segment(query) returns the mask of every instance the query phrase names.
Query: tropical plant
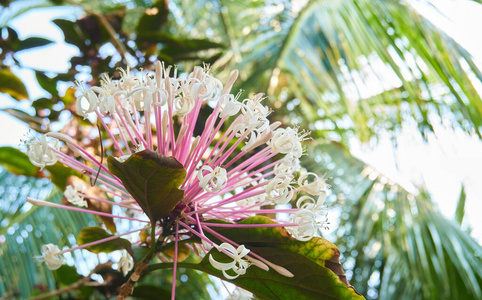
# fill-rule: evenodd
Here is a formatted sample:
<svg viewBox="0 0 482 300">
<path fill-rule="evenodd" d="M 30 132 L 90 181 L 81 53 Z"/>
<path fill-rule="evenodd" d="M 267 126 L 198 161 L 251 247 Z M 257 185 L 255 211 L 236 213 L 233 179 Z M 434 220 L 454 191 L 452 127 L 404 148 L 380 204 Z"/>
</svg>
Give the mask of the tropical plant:
<svg viewBox="0 0 482 300">
<path fill-rule="evenodd" d="M 53 104 L 62 102 L 74 115 L 70 128 L 76 128 L 83 121 L 74 113 L 72 93 L 60 96 L 52 82 L 71 79 L 77 66 L 89 66 L 93 75 L 91 84 L 95 84 L 96 76 L 115 66 L 122 66 L 126 63 L 149 68 L 155 56 L 170 62 L 179 62 L 181 70 L 188 70 L 201 61 L 211 62 L 219 77 L 227 79 L 232 69 L 239 68 L 242 85 L 236 86 L 247 91 L 267 91 L 273 111 L 270 119 L 292 122 L 312 131 L 314 141 L 308 148 L 307 171 L 328 172 L 334 194 L 327 200 L 330 205 L 343 204 L 337 235 L 349 281 L 368 298 L 396 298 L 402 294 L 407 298 L 440 299 L 467 299 L 480 297 L 480 246 L 454 223 L 443 218 L 423 191 L 413 196 L 398 185 L 351 156 L 347 149 L 349 140 L 355 138 L 367 142 L 385 132 L 397 133 L 408 121 L 415 121 L 422 135 L 432 134 L 434 123 L 443 118 L 445 126 L 457 127 L 480 136 L 482 103 L 474 86 L 482 77 L 469 54 L 404 1 L 316 1 L 302 2 L 276 1 L 266 4 L 259 1 L 171 1 L 168 6 L 164 1 L 135 1 L 135 7 L 128 7 L 127 2 L 117 1 L 113 4 L 86 1 L 81 4 L 87 16 L 75 22 L 60 20 L 55 22 L 64 32 L 67 41 L 79 47 L 81 55 L 73 59 L 70 74 L 47 77 L 38 71 L 37 78 L 42 87 L 52 94 L 52 99 L 40 99 L 33 102 L 38 114 L 33 117 L 20 111 L 8 110 L 12 115 L 25 121 L 38 131 L 45 131 L 45 117 L 56 122 L 58 114 Z M 1 91 L 18 98 L 26 97 L 23 84 L 4 68 L 4 78 L 13 78 L 14 84 L 0 85 Z M 10 42 L 2 44 L 2 55 L 13 55 L 22 49 L 8 28 Z M 98 51 L 104 44 L 112 44 L 118 52 L 103 58 Z M 14 16 L 26 10 L 25 4 L 9 15 Z M 91 141 L 88 146 L 99 150 L 99 141 Z M 32 1 L 32 7 L 49 3 Z M 34 46 L 47 42 L 35 40 Z M 67 5 L 80 5 L 68 0 Z"/>
</svg>

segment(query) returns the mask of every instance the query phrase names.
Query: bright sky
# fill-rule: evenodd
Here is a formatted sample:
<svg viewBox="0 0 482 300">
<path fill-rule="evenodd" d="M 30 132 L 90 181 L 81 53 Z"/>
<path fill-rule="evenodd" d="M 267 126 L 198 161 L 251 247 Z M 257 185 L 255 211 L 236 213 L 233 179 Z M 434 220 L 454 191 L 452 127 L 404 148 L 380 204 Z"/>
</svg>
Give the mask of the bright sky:
<svg viewBox="0 0 482 300">
<path fill-rule="evenodd" d="M 482 242 L 482 219 L 478 214 L 482 209 L 482 188 L 480 170 L 482 170 L 482 142 L 476 137 L 469 136 L 462 132 L 448 130 L 436 125 L 437 139 L 431 138 L 428 144 L 422 141 L 414 127 L 406 127 L 398 139 L 398 148 L 395 152 L 388 137 L 382 139 L 378 146 L 363 145 L 353 142 L 352 152 L 392 179 L 406 186 L 425 184 L 443 213 L 449 218 L 453 217 L 462 181 L 466 184 L 467 194 L 465 227 L 468 223 L 473 229 L 472 235 Z M 33 51 L 18 54 L 17 57 L 26 69 L 13 71 L 25 81 L 32 100 L 46 93 L 35 84 L 34 73 L 27 68 L 32 67 L 61 73 L 69 68 L 69 58 L 77 53 L 77 49 L 62 42 L 63 38 L 61 31 L 48 21 L 59 17 L 72 18 L 75 12 L 64 9 L 54 9 L 48 8 L 39 13 L 28 13 L 12 22 L 11 26 L 16 29 L 22 39 L 31 36 L 44 36 L 54 40 L 55 44 Z M 417 1 L 408 1 L 435 24 L 444 30 L 478 59 L 482 62 L 482 36 L 478 32 L 482 25 L 482 6 L 471 1 L 459 0 L 438 0 L 434 3 L 448 18 L 441 18 L 436 11 Z M 28 129 L 24 124 L 0 112 L 0 123 L 2 127 L 0 138 L 0 145 L 19 145 L 19 140 Z M 0 107 L 10 107 L 18 103 L 5 96 L 0 95 Z M 19 106 L 29 109 L 30 101 L 22 101 Z"/>
</svg>

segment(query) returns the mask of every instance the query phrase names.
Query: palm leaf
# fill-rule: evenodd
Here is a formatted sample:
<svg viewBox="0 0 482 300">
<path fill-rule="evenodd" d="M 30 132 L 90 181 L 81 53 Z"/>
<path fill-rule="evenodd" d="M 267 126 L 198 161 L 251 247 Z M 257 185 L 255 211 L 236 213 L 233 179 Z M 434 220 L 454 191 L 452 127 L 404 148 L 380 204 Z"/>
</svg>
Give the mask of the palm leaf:
<svg viewBox="0 0 482 300">
<path fill-rule="evenodd" d="M 229 69 L 241 67 L 241 77 L 246 79 L 243 88 L 249 91 L 267 91 L 272 95 L 284 99 L 289 86 L 290 96 L 298 98 L 290 117 L 300 118 L 310 122 L 310 129 L 318 131 L 315 136 L 324 136 L 324 129 L 333 128 L 340 138 L 347 138 L 346 134 L 355 133 L 364 142 L 381 130 L 398 130 L 407 117 L 416 120 L 422 133 L 432 132 L 432 114 L 451 120 L 450 126 L 463 128 L 468 131 L 475 130 L 480 136 L 479 129 L 482 124 L 482 102 L 473 84 L 480 83 L 482 76 L 475 66 L 472 58 L 463 48 L 421 16 L 408 4 L 397 1 L 325 1 L 319 0 L 310 2 L 299 12 L 294 11 L 289 3 L 283 1 L 284 9 L 280 11 L 275 9 L 279 4 L 270 9 L 257 7 L 248 0 L 245 11 L 225 14 L 230 18 L 231 32 L 239 32 L 231 43 L 232 47 L 214 66 L 227 70 L 221 74 L 227 76 Z M 287 114 L 286 110 L 280 108 L 277 118 Z M 285 106 L 274 100 L 275 107 L 281 108 Z M 224 4 L 229 11 L 231 3 L 227 0 Z M 232 58 L 237 55 L 243 58 L 242 62 Z M 320 119 L 325 122 L 315 125 Z"/>
<path fill-rule="evenodd" d="M 340 144 L 321 144 L 310 150 L 304 165 L 312 167 L 308 171 L 323 172 L 329 169 L 327 176 L 336 178 L 331 182 L 334 198 L 345 200 L 341 208 L 341 216 L 336 233 L 338 238 L 336 243 L 345 257 L 344 267 L 351 278 L 350 282 L 359 291 L 365 294 L 368 299 L 378 298 L 383 299 L 477 299 L 482 297 L 481 285 L 482 281 L 482 247 L 465 232 L 460 229 L 460 225 L 454 220 L 448 220 L 438 211 L 426 193 L 422 192 L 416 196 L 367 165 L 352 157 Z"/>
<path fill-rule="evenodd" d="M 0 218 L 2 226 L 0 230 L 0 237 L 3 241 L 0 245 L 0 269 L 8 270 L 8 274 L 2 271 L 0 283 L 0 294 L 14 297 L 26 298 L 31 295 L 34 290 L 43 288 L 52 289 L 56 287 L 55 279 L 51 271 L 44 266 L 38 266 L 32 255 L 40 255 L 42 245 L 49 243 L 57 244 L 61 247 L 74 245 L 76 236 L 84 227 L 99 223 L 90 215 L 77 213 L 65 210 L 53 210 L 46 207 L 33 207 L 25 201 L 26 197 L 38 198 L 59 203 L 64 193 L 57 189 L 47 180 L 14 175 L 2 169 L 0 173 L 0 188 L 1 210 Z M 81 251 L 76 251 L 71 254 L 77 264 L 86 264 Z"/>
</svg>

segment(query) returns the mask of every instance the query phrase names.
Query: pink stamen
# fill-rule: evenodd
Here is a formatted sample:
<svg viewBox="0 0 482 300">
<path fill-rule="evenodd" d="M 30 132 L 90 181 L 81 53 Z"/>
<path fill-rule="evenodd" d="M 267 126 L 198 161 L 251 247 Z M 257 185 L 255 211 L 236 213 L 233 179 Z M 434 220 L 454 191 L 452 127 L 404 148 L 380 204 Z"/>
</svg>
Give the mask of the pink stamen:
<svg viewBox="0 0 482 300">
<path fill-rule="evenodd" d="M 179 223 L 176 224 L 175 239 L 174 259 L 173 276 L 172 287 L 171 300 L 175 300 L 175 299 L 176 279 L 178 255 L 178 239 L 179 227 Z"/>
<path fill-rule="evenodd" d="M 59 204 L 31 198 L 27 197 L 27 201 L 34 205 L 41 206 L 47 206 L 57 208 L 74 211 L 86 213 L 91 214 L 120 219 L 124 219 L 141 222 L 148 223 L 150 223 L 150 221 L 143 220 L 129 217 L 121 216 L 117 216 L 112 214 L 85 209 L 68 206 Z"/>
<path fill-rule="evenodd" d="M 116 235 L 106 238 L 92 242 L 61 251 L 55 254 L 56 255 L 61 255 L 65 253 L 74 251 L 79 249 L 83 249 L 92 246 L 116 239 L 126 235 L 141 231 L 150 228 L 149 226 L 143 228 L 130 231 L 122 234 Z"/>
</svg>

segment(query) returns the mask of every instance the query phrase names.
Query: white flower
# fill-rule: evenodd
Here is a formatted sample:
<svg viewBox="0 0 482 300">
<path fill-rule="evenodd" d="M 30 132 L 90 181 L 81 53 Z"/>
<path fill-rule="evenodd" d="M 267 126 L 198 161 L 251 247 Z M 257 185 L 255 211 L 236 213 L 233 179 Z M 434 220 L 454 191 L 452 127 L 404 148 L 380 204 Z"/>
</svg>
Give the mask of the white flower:
<svg viewBox="0 0 482 300">
<path fill-rule="evenodd" d="M 300 162 L 299 158 L 295 157 L 291 154 L 287 154 L 282 160 L 279 164 L 276 165 L 274 169 L 276 175 L 283 174 L 291 174 L 298 171 L 300 168 Z"/>
<path fill-rule="evenodd" d="M 122 270 L 123 275 L 126 276 L 130 270 L 131 271 L 134 267 L 134 262 L 131 256 L 127 253 L 123 253 L 123 256 L 120 258 L 118 263 L 117 264 L 117 268 L 118 270 Z"/>
<path fill-rule="evenodd" d="M 44 261 L 47 266 L 47 268 L 51 270 L 55 270 L 61 267 L 63 263 L 63 259 L 62 256 L 56 254 L 60 252 L 60 250 L 57 245 L 51 244 L 52 243 L 44 245 L 42 247 L 43 256 L 35 256 L 34 258 L 38 259 L 40 261 Z"/>
<path fill-rule="evenodd" d="M 236 101 L 237 99 L 231 94 L 228 94 L 221 96 L 219 100 L 221 109 L 221 111 L 219 117 L 224 118 L 228 116 L 234 116 L 240 111 L 242 104 Z"/>
<path fill-rule="evenodd" d="M 79 191 L 81 193 L 85 192 L 86 188 L 86 186 L 81 183 L 75 187 L 72 185 L 67 186 L 65 192 L 64 190 L 64 195 L 69 202 L 75 205 L 77 205 L 83 207 L 88 207 L 87 201 L 85 200 L 83 196 L 79 195 Z"/>
<path fill-rule="evenodd" d="M 299 187 L 298 189 L 299 191 L 303 191 L 311 195 L 320 195 L 325 194 L 326 196 L 326 191 L 327 185 L 324 179 L 319 177 L 318 175 L 314 173 L 309 172 L 304 174 L 299 177 L 298 182 Z M 311 182 L 307 179 L 311 176 L 313 179 Z"/>
<path fill-rule="evenodd" d="M 188 96 L 180 96 L 182 97 L 177 97 L 174 101 L 175 112 L 179 115 L 181 116 L 185 116 L 191 112 L 195 105 L 195 103 L 194 99 Z"/>
<path fill-rule="evenodd" d="M 299 198 L 296 203 L 297 208 L 303 209 L 314 210 L 315 208 L 322 207 L 320 206 L 324 203 L 319 203 L 311 197 L 309 196 L 303 196 Z"/>
<path fill-rule="evenodd" d="M 34 137 L 30 139 L 25 142 L 27 147 L 27 155 L 32 163 L 36 166 L 42 169 L 47 166 L 54 165 L 57 161 L 57 154 L 51 148 L 59 150 L 58 139 L 41 136 L 40 138 Z"/>
<path fill-rule="evenodd" d="M 277 204 L 285 204 L 289 202 L 293 199 L 295 192 L 294 188 L 291 186 L 292 176 L 284 174 L 280 174 L 273 178 L 268 184 L 266 188 L 267 200 L 272 201 Z"/>
<path fill-rule="evenodd" d="M 244 99 L 241 107 L 242 117 L 241 122 L 235 126 L 233 130 L 237 133 L 236 136 L 239 137 L 246 133 L 256 130 L 260 134 L 270 129 L 270 123 L 267 117 L 270 113 L 269 109 L 261 104 L 263 94 L 258 94 L 254 96 L 254 99 Z"/>
<path fill-rule="evenodd" d="M 310 210 L 306 209 L 302 209 L 290 216 L 290 222 L 298 225 L 294 227 L 287 227 L 287 230 L 292 234 L 295 239 L 302 241 L 308 241 L 314 236 L 317 231 L 317 227 L 316 216 L 314 212 Z"/>
<path fill-rule="evenodd" d="M 285 154 L 291 154 L 293 157 L 298 158 L 302 156 L 302 148 L 301 141 L 303 137 L 298 136 L 298 132 L 294 129 L 287 127 L 289 128 L 279 128 L 275 130 L 271 139 L 268 144 L 272 149 L 274 151 Z"/>
<path fill-rule="evenodd" d="M 226 170 L 220 167 L 215 167 L 214 171 L 210 166 L 204 166 L 199 171 L 197 176 L 199 180 L 199 186 L 203 188 L 207 192 L 214 193 L 218 192 L 226 186 L 228 180 L 227 178 L 227 174 Z M 203 176 L 203 171 L 207 171 L 209 172 Z"/>
<path fill-rule="evenodd" d="M 148 76 L 144 85 L 132 86 L 135 87 L 128 95 L 132 95 L 136 110 L 141 111 L 151 111 L 151 105 L 162 106 L 166 104 L 168 96 L 167 90 L 163 88 L 158 88 L 155 81 Z M 154 101 L 158 98 L 159 102 Z M 160 96 L 157 98 L 155 97 Z"/>
<path fill-rule="evenodd" d="M 98 87 L 92 87 L 86 90 L 79 83 L 78 86 L 81 91 L 81 93 L 76 99 L 76 107 L 78 114 L 85 118 L 89 113 L 94 112 L 98 105 L 99 99 L 97 93 L 102 92 L 102 89 Z"/>
<path fill-rule="evenodd" d="M 241 288 L 237 287 L 236 287 L 226 300 L 252 300 L 253 298 L 253 294 L 250 292 Z"/>
<path fill-rule="evenodd" d="M 121 78 L 119 81 L 121 89 L 122 88 L 125 90 L 129 91 L 134 89 L 135 88 L 136 88 L 139 83 L 139 79 L 135 76 L 130 73 L 130 69 L 128 66 L 126 70 L 125 70 L 121 68 L 118 68 L 121 74 Z M 110 82 L 110 77 L 105 77 L 109 79 L 106 83 Z"/>
<path fill-rule="evenodd" d="M 224 276 L 228 279 L 232 280 L 236 278 L 240 275 L 245 275 L 246 271 L 251 264 L 246 260 L 242 258 L 247 255 L 251 250 L 245 248 L 244 245 L 241 245 L 236 249 L 231 245 L 227 243 L 223 243 L 217 248 L 220 252 L 222 251 L 230 257 L 233 258 L 233 261 L 229 263 L 222 263 L 214 260 L 211 254 L 209 256 L 209 260 L 212 266 L 217 269 L 222 271 Z M 238 275 L 232 276 L 227 274 L 226 270 L 232 270 Z"/>
</svg>

